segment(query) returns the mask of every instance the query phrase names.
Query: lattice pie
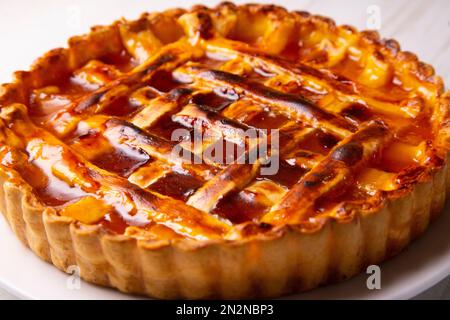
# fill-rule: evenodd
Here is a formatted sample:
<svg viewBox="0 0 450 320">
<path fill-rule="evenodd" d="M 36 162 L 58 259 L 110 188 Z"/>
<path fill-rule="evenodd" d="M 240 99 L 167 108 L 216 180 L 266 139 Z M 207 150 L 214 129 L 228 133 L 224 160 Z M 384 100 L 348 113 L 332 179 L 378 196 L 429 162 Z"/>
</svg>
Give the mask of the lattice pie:
<svg viewBox="0 0 450 320">
<path fill-rule="evenodd" d="M 157 298 L 229 298 L 272 297 L 308 289 L 353 276 L 371 264 L 379 263 L 397 253 L 422 232 L 443 208 L 449 186 L 446 161 L 450 144 L 449 95 L 432 67 L 419 61 L 413 53 L 402 52 L 396 40 L 381 40 L 375 31 L 358 32 L 350 26 L 336 26 L 332 20 L 302 12 L 289 12 L 277 6 L 222 4 L 213 9 L 197 5 L 190 10 L 177 9 L 143 15 L 136 21 L 120 20 L 109 26 L 94 27 L 90 34 L 71 38 L 67 49 L 54 49 L 36 61 L 29 72 L 15 72 L 13 82 L 0 88 L 0 203 L 3 214 L 18 238 L 39 256 L 64 271 L 71 265 L 79 266 L 83 280 Z M 218 143 L 227 147 L 222 157 L 205 157 L 205 153 Z M 253 152 L 265 142 L 267 152 Z M 276 171 L 263 174 L 277 160 Z"/>
</svg>

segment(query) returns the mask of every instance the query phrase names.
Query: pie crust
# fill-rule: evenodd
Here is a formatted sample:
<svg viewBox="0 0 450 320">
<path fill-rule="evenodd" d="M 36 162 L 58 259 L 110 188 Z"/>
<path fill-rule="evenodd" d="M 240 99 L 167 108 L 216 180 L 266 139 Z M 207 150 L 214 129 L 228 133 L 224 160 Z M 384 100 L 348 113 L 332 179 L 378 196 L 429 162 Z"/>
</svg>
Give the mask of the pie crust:
<svg viewBox="0 0 450 320">
<path fill-rule="evenodd" d="M 70 38 L 68 49 L 54 49 L 36 61 L 29 72 L 15 72 L 13 82 L 0 87 L 0 209 L 17 237 L 40 257 L 66 272 L 71 265 L 79 266 L 83 280 L 127 292 L 165 299 L 244 298 L 275 297 L 346 279 L 397 254 L 425 230 L 442 211 L 450 185 L 446 163 L 450 144 L 449 94 L 431 66 L 419 61 L 414 54 L 402 51 L 395 40 L 383 40 L 373 31 L 358 32 L 350 26 L 336 26 L 332 20 L 303 12 L 289 12 L 277 6 L 223 3 L 214 8 L 196 6 L 189 10 L 178 9 L 143 15 L 136 21 L 121 20 L 109 26 L 97 26 L 87 35 Z M 291 172 L 303 171 L 292 185 L 276 180 L 257 180 L 252 170 L 233 163 L 210 174 L 210 165 L 191 169 L 203 177 L 203 184 L 183 199 L 171 197 L 170 184 L 183 185 L 179 176 L 155 187 L 142 175 L 135 175 L 144 166 L 140 161 L 134 170 L 110 159 L 100 162 L 97 152 L 104 152 L 102 144 L 85 145 L 81 138 L 96 132 L 130 145 L 155 161 L 156 165 L 146 167 L 168 176 L 174 165 L 166 154 L 161 155 L 147 134 L 149 130 L 155 138 L 154 124 L 168 115 L 180 122 L 199 121 L 213 128 L 219 124 L 229 131 L 239 125 L 269 124 L 270 111 L 283 118 L 284 126 L 270 125 L 292 133 L 295 154 L 282 149 L 280 157 L 287 156 L 296 169 L 282 177 L 291 178 Z M 131 203 L 145 209 L 148 201 L 155 209 L 149 216 L 151 228 L 131 221 L 118 232 L 118 226 L 94 215 L 125 194 L 131 196 Z M 257 198 L 264 189 L 267 207 L 249 218 L 240 206 L 218 209 L 220 203 L 242 193 Z M 47 171 L 84 195 L 68 202 L 47 197 L 52 188 Z M 224 95 L 238 97 L 222 109 L 198 109 L 203 102 L 193 103 L 193 89 L 209 103 L 217 97 L 217 90 L 225 90 Z M 116 114 L 108 108 L 124 96 L 137 109 Z M 62 77 L 83 87 L 83 93 L 63 89 Z M 267 118 L 248 118 L 255 108 Z M 311 141 L 322 141 L 320 146 L 302 144 L 305 136 Z M 89 129 L 75 139 L 72 132 L 81 130 L 81 124 Z M 67 113 L 48 114 L 54 105 Z M 47 180 L 41 189 L 41 175 Z M 299 138 L 294 134 L 306 128 Z"/>
</svg>

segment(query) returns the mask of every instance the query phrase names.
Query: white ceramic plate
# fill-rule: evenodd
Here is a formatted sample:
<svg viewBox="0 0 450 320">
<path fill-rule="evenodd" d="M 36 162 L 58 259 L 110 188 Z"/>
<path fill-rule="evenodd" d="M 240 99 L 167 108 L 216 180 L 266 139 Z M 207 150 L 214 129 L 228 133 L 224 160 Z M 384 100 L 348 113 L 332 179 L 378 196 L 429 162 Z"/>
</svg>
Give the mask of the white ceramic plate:
<svg viewBox="0 0 450 320">
<path fill-rule="evenodd" d="M 290 299 L 407 299 L 415 296 L 436 284 L 450 274 L 450 242 L 448 238 L 448 230 L 450 230 L 450 204 L 449 202 L 442 217 L 431 225 L 426 233 L 395 258 L 381 265 L 381 290 L 368 290 L 366 284 L 368 274 L 362 274 L 350 280 L 334 285 L 324 287 L 308 292 L 286 297 Z M 114 290 L 89 284 L 81 281 L 79 289 L 69 289 L 76 287 L 73 278 L 40 259 L 21 244 L 1 216 L 0 221 L 0 255 L 2 259 L 0 266 L 0 286 L 20 298 L 37 299 L 143 299 L 139 297 L 123 294 Z"/>
</svg>

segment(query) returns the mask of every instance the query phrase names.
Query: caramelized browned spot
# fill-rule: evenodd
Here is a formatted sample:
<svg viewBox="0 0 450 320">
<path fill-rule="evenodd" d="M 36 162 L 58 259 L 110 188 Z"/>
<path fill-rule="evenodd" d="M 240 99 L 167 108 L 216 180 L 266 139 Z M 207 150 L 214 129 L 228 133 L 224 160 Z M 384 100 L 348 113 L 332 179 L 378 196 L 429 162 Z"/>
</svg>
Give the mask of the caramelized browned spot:
<svg viewBox="0 0 450 320">
<path fill-rule="evenodd" d="M 336 117 L 301 97 L 284 93 L 262 85 L 257 82 L 253 82 L 239 76 L 230 73 L 214 70 L 200 72 L 199 76 L 205 79 L 224 81 L 224 82 L 241 87 L 246 91 L 264 99 L 266 99 L 286 108 L 293 114 L 297 114 L 302 116 L 309 120 L 314 119 L 321 121 L 327 120 L 339 127 L 349 131 L 354 131 L 356 130 L 354 126 L 343 119 Z"/>
<path fill-rule="evenodd" d="M 301 177 L 306 171 L 294 165 L 292 165 L 285 161 L 280 161 L 279 168 L 275 175 L 271 175 L 260 177 L 262 179 L 269 179 L 279 184 L 288 188 L 292 187 Z"/>
<path fill-rule="evenodd" d="M 299 144 L 299 148 L 312 151 L 320 154 L 324 155 L 328 154 L 331 149 L 337 144 L 339 140 L 335 136 L 325 133 L 322 131 L 315 131 L 314 133 L 308 136 L 308 138 L 303 141 Z"/>
<path fill-rule="evenodd" d="M 163 71 L 158 71 L 154 74 L 152 76 L 148 82 L 146 83 L 151 87 L 152 87 L 161 92 L 168 92 L 172 90 L 177 88 L 180 84 L 174 80 L 172 76 L 172 73 L 167 71 L 161 70 Z"/>
<path fill-rule="evenodd" d="M 255 194 L 251 192 L 241 191 L 242 192 L 230 194 L 219 201 L 216 208 L 211 212 L 220 216 L 227 219 L 236 224 L 248 221 L 257 220 L 269 209 L 267 207 L 255 200 Z"/>
</svg>

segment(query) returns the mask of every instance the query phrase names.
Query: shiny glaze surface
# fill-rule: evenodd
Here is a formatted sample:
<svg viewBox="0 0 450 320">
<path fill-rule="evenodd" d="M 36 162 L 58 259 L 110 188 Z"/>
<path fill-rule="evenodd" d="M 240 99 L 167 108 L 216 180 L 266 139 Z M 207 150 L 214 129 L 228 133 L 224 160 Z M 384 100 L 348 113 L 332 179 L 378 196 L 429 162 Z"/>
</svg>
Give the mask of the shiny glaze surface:
<svg viewBox="0 0 450 320">
<path fill-rule="evenodd" d="M 269 225 L 295 224 L 319 217 L 337 215 L 343 204 L 374 203 L 373 199 L 387 197 L 406 190 L 431 168 L 443 165 L 443 152 L 436 146 L 432 107 L 438 92 L 433 85 L 413 75 L 404 75 L 379 47 L 367 44 L 356 31 L 336 28 L 303 13 L 289 14 L 279 7 L 270 14 L 251 6 L 238 8 L 225 3 L 216 10 L 229 17 L 236 17 L 233 27 L 219 26 L 215 15 L 203 9 L 168 16 L 174 31 L 170 39 L 157 38 L 162 34 L 150 28 L 151 36 L 131 27 L 137 22 L 120 22 L 112 28 L 122 42 L 114 52 L 91 59 L 43 87 L 32 87 L 23 106 L 4 106 L 2 132 L 5 137 L 0 150 L 1 165 L 12 169 L 33 188 L 33 192 L 42 203 L 87 224 L 99 223 L 112 233 L 125 233 L 129 226 L 141 228 L 156 238 L 192 237 L 198 240 L 236 236 L 232 226 L 249 223 Z M 279 130 L 279 170 L 275 175 L 261 176 L 259 163 L 239 165 L 236 158 L 227 154 L 219 161 L 211 160 L 196 164 L 193 160 L 212 144 L 205 140 L 197 150 L 194 143 L 171 137 L 176 129 L 184 129 L 190 139 L 196 127 L 218 133 L 232 149 L 249 142 L 227 139 L 236 130 L 257 129 Z M 171 151 L 179 144 L 193 161 L 188 164 Z M 277 34 L 274 24 L 283 30 L 283 35 Z M 270 39 L 262 30 L 272 30 Z M 252 16 L 251 25 L 243 18 Z"/>
</svg>

